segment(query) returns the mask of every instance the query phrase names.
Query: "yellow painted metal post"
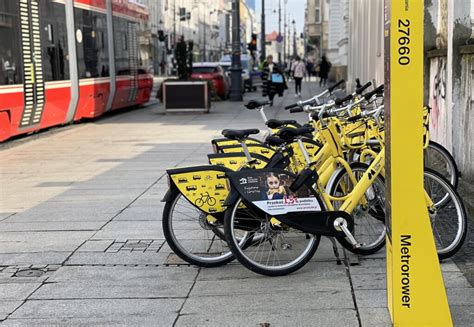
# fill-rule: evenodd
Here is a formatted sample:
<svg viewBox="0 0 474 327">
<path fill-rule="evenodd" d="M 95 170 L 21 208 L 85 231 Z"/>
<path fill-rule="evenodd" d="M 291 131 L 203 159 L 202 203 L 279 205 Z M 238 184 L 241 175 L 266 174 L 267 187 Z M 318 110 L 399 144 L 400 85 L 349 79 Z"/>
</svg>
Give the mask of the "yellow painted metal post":
<svg viewBox="0 0 474 327">
<path fill-rule="evenodd" d="M 452 326 L 451 317 L 424 196 L 423 181 L 423 141 L 422 120 L 423 98 L 423 24 L 424 0 L 385 0 L 385 81 L 386 99 L 385 99 L 387 150 L 386 160 L 388 201 L 387 236 L 387 284 L 388 306 L 394 326 Z"/>
</svg>

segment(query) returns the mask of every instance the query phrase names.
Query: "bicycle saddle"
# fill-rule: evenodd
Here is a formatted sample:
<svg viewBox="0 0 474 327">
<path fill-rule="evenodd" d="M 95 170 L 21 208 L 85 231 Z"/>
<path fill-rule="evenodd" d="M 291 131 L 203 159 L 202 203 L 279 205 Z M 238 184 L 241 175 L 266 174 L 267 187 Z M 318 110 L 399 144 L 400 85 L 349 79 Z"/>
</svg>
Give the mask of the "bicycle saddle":
<svg viewBox="0 0 474 327">
<path fill-rule="evenodd" d="M 311 137 L 312 137 L 311 133 L 315 130 L 313 127 L 306 127 L 294 128 L 284 127 L 279 131 L 277 135 L 283 140 L 287 141 L 291 141 L 300 136 Z"/>
<path fill-rule="evenodd" d="M 289 125 L 289 124 L 293 125 L 297 127 L 301 127 L 300 123 L 299 125 L 295 120 L 284 120 L 270 119 L 265 123 L 269 128 L 274 129 L 281 127 L 285 125 Z"/>
<path fill-rule="evenodd" d="M 233 140 L 242 140 L 246 138 L 250 135 L 258 134 L 260 131 L 257 129 L 250 129 L 238 130 L 226 129 L 222 131 L 222 135 L 226 138 Z"/>
<path fill-rule="evenodd" d="M 244 106 L 248 109 L 251 110 L 262 107 L 271 103 L 270 101 L 266 100 L 260 100 L 262 101 L 255 100 L 251 100 Z"/>
<path fill-rule="evenodd" d="M 266 143 L 271 146 L 279 146 L 287 142 L 284 141 L 284 140 L 276 136 L 270 135 L 272 136 L 268 136 L 265 140 Z"/>
</svg>

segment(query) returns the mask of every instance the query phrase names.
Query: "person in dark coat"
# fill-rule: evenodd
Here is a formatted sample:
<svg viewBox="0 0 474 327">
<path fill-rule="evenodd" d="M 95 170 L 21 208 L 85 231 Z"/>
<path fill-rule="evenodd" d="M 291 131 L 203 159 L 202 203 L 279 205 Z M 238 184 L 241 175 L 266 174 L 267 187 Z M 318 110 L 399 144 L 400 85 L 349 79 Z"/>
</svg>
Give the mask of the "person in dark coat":
<svg viewBox="0 0 474 327">
<path fill-rule="evenodd" d="M 319 63 L 320 68 L 319 72 L 320 76 L 320 86 L 325 86 L 327 83 L 328 75 L 331 67 L 331 63 L 327 60 L 326 56 L 322 56 L 322 59 L 320 65 Z"/>
<path fill-rule="evenodd" d="M 273 62 L 273 56 L 269 55 L 266 61 L 263 66 L 262 73 L 262 92 L 264 97 L 268 96 L 272 106 L 275 95 L 283 96 L 284 90 L 288 88 L 286 82 L 285 76 L 283 71 L 278 65 Z"/>
</svg>

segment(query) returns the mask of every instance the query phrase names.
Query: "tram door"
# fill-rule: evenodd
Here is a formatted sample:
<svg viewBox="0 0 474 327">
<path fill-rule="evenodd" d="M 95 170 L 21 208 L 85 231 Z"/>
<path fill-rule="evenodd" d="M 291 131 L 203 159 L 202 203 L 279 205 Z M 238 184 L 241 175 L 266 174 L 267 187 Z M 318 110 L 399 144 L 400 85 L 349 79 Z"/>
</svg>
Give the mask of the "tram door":
<svg viewBox="0 0 474 327">
<path fill-rule="evenodd" d="M 19 4 L 21 39 L 21 43 L 24 77 L 24 108 L 19 127 L 24 128 L 33 127 L 40 124 L 45 102 L 45 88 L 43 70 L 41 56 L 41 44 L 39 18 L 39 3 L 35 0 L 20 0 Z"/>
<path fill-rule="evenodd" d="M 40 126 L 41 128 L 64 123 L 66 118 L 70 99 L 69 63 L 68 58 L 67 35 L 65 1 L 57 0 L 19 0 L 21 43 L 24 77 L 24 97 L 25 105 L 20 123 L 20 128 L 28 128 Z"/>
<path fill-rule="evenodd" d="M 16 132 L 23 110 L 23 73 L 22 58 L 20 44 L 21 37 L 20 32 L 19 8 L 17 0 L 4 0 L 0 2 L 0 141 L 7 139 Z"/>
</svg>

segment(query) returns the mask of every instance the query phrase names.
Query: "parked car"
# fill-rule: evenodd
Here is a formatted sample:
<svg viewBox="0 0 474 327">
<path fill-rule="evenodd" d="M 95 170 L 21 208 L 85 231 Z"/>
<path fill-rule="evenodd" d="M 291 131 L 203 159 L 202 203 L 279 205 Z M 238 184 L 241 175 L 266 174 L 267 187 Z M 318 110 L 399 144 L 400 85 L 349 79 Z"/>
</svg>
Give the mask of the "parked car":
<svg viewBox="0 0 474 327">
<path fill-rule="evenodd" d="M 224 70 L 226 74 L 231 82 L 230 85 L 232 85 L 231 74 L 230 68 L 231 66 L 231 62 L 229 61 L 222 61 L 219 63 Z M 245 91 L 245 80 L 249 78 L 248 74 L 246 74 L 243 70 L 242 72 L 242 82 L 241 87 L 243 94 Z"/>
<path fill-rule="evenodd" d="M 256 91 L 257 86 L 262 86 L 261 76 L 261 72 L 255 66 L 254 68 L 252 57 L 246 54 L 242 54 L 241 57 L 243 90 L 248 91 Z M 220 59 L 220 64 L 226 71 L 230 75 L 230 68 L 232 59 L 230 55 L 225 55 Z"/>
<path fill-rule="evenodd" d="M 208 62 L 204 63 L 194 63 L 193 65 L 191 78 L 195 79 L 210 80 L 212 81 L 217 94 L 221 99 L 227 99 L 229 95 L 230 89 L 230 79 L 227 75 L 222 67 L 217 63 Z"/>
</svg>

